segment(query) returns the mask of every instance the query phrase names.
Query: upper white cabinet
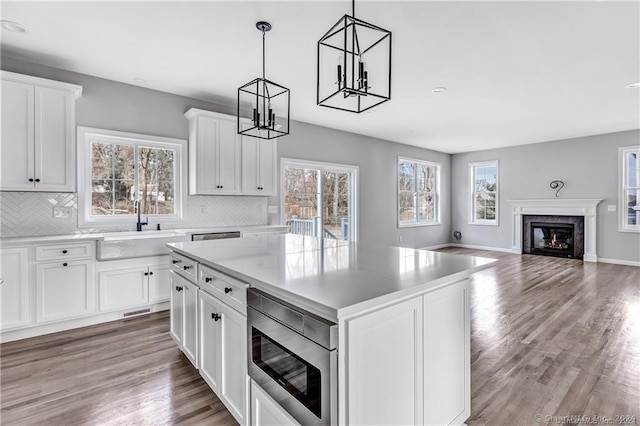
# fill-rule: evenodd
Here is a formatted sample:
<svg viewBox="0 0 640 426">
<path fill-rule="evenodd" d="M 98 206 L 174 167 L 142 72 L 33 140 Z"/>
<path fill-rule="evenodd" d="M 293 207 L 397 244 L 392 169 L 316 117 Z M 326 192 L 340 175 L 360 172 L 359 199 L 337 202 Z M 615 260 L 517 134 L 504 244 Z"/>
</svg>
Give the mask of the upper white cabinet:
<svg viewBox="0 0 640 426">
<path fill-rule="evenodd" d="M 75 191 L 75 99 L 79 98 L 82 92 L 81 86 L 2 71 L 1 76 L 2 83 L 1 98 L 2 105 L 1 122 L 2 129 L 0 190 L 70 192 Z"/>
<path fill-rule="evenodd" d="M 240 194 L 241 186 L 240 180 L 241 156 L 240 135 L 237 134 L 237 122 L 235 117 L 203 110 L 192 108 L 184 114 L 189 120 L 189 193 L 202 195 L 221 194 Z"/>
<path fill-rule="evenodd" d="M 249 195 L 276 196 L 276 164 L 277 150 L 276 140 L 273 139 L 269 140 L 250 137 L 242 137 L 242 193 Z"/>
</svg>

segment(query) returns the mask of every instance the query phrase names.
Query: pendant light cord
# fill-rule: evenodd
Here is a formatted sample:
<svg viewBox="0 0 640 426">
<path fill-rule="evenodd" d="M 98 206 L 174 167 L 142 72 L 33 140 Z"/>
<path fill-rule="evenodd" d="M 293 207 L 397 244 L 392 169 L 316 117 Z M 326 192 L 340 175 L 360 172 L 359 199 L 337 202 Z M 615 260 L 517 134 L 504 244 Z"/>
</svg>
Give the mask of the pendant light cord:
<svg viewBox="0 0 640 426">
<path fill-rule="evenodd" d="M 354 19 L 355 17 L 355 0 L 352 0 L 352 15 Z"/>
<path fill-rule="evenodd" d="M 263 73 L 263 81 L 265 78 L 265 38 L 265 30 L 263 27 L 262 31 L 263 41 L 262 39 L 263 49 L 263 65 L 262 69 Z"/>
</svg>

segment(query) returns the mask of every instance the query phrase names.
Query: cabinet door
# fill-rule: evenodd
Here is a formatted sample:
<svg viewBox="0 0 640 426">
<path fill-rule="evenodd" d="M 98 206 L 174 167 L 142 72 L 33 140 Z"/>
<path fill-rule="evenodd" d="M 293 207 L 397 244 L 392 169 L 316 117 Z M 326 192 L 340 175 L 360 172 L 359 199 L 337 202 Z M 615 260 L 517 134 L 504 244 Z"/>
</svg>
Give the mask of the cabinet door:
<svg viewBox="0 0 640 426">
<path fill-rule="evenodd" d="M 221 382 L 220 379 L 221 372 L 222 356 L 221 344 L 222 340 L 222 329 L 220 325 L 222 317 L 220 306 L 220 302 L 205 292 L 200 290 L 199 295 L 199 363 L 200 373 L 204 379 L 216 394 L 220 395 Z"/>
<path fill-rule="evenodd" d="M 220 303 L 222 336 L 221 357 L 221 391 L 218 395 L 223 401 L 228 409 L 240 424 L 247 424 L 246 413 L 247 390 L 246 386 L 247 366 L 247 323 L 246 316 L 242 315 L 224 303 Z"/>
<path fill-rule="evenodd" d="M 0 329 L 5 330 L 11 328 L 18 327 L 30 324 L 31 320 L 30 307 L 30 293 L 28 271 L 28 248 L 13 248 L 0 250 L 0 278 L 2 281 L 0 284 Z"/>
<path fill-rule="evenodd" d="M 107 311 L 143 305 L 148 303 L 149 296 L 148 291 L 148 269 L 145 267 L 137 267 L 108 271 L 99 272 L 99 311 Z"/>
<path fill-rule="evenodd" d="M 198 360 L 197 356 L 198 344 L 198 313 L 197 309 L 198 299 L 198 288 L 196 285 L 185 280 L 183 284 L 184 289 L 183 294 L 184 301 L 183 310 L 184 319 L 183 320 L 183 352 L 196 368 L 198 367 Z"/>
<path fill-rule="evenodd" d="M 242 139 L 242 192 L 245 194 L 259 195 L 261 191 L 258 188 L 260 187 L 258 161 L 259 143 L 265 142 L 261 139 L 244 136 Z"/>
<path fill-rule="evenodd" d="M 462 424 L 470 415 L 470 325 L 469 302 L 469 281 L 465 280 L 440 290 L 424 295 L 424 347 L 425 365 L 424 378 L 425 424 Z"/>
<path fill-rule="evenodd" d="M 89 314 L 95 311 L 95 288 L 93 266 L 93 261 L 70 261 L 66 262 L 42 263 L 36 265 L 36 318 L 38 323 L 48 321 L 64 319 Z"/>
<path fill-rule="evenodd" d="M 276 148 L 277 144 L 276 140 L 273 139 L 269 140 L 260 140 L 258 156 L 258 169 L 260 189 L 261 196 L 262 195 L 276 196 L 276 191 L 277 172 L 276 162 L 277 152 Z"/>
<path fill-rule="evenodd" d="M 221 187 L 219 192 L 225 194 L 235 194 L 240 193 L 240 176 L 241 160 L 240 162 L 241 149 L 239 139 L 237 132 L 237 124 L 235 121 L 219 120 L 218 148 L 218 158 L 217 165 L 219 172 L 219 184 Z"/>
<path fill-rule="evenodd" d="M 35 168 L 36 190 L 42 190 L 64 192 L 71 192 L 75 190 L 75 172 L 76 166 L 75 162 L 74 111 L 74 101 L 73 94 L 67 91 L 48 88 L 35 87 Z"/>
<path fill-rule="evenodd" d="M 170 274 L 170 267 L 166 265 L 161 266 L 155 266 L 149 267 L 149 302 L 152 303 L 163 302 L 169 300 L 171 291 Z"/>
<path fill-rule="evenodd" d="M 217 164 L 218 158 L 218 120 L 208 117 L 198 116 L 190 119 L 189 156 L 189 173 L 190 177 L 189 194 L 217 194 L 219 183 Z"/>
<path fill-rule="evenodd" d="M 1 88 L 1 150 L 0 154 L 1 166 L 0 189 L 5 190 L 32 190 L 34 186 L 35 173 L 34 166 L 34 86 L 3 80 Z"/>
<path fill-rule="evenodd" d="M 278 404 L 267 394 L 251 379 L 251 426 L 273 426 L 277 425 L 288 426 L 293 426 L 300 424 L 294 419 Z"/>
<path fill-rule="evenodd" d="M 348 336 L 347 347 L 346 395 L 340 396 L 343 405 L 348 403 L 347 418 L 339 422 L 345 424 L 412 425 L 423 424 L 422 418 L 423 409 L 422 394 L 423 390 L 422 371 L 423 330 L 422 297 L 416 297 L 369 314 L 345 321 L 344 335 Z"/>
<path fill-rule="evenodd" d="M 184 311 L 184 303 L 183 296 L 185 279 L 176 274 L 175 272 L 171 271 L 170 276 L 171 293 L 170 300 L 170 333 L 173 338 L 181 349 L 183 345 L 183 333 Z"/>
</svg>

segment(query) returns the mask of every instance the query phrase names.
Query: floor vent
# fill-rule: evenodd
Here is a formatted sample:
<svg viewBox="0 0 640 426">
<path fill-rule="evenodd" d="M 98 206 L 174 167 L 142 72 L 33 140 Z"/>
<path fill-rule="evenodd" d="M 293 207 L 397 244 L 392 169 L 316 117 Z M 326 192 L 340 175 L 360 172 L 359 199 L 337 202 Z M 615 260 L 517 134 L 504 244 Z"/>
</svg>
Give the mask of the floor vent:
<svg viewBox="0 0 640 426">
<path fill-rule="evenodd" d="M 128 318 L 134 316 L 150 313 L 150 308 L 148 308 L 144 309 L 135 311 L 125 312 L 121 314 L 121 318 Z"/>
</svg>

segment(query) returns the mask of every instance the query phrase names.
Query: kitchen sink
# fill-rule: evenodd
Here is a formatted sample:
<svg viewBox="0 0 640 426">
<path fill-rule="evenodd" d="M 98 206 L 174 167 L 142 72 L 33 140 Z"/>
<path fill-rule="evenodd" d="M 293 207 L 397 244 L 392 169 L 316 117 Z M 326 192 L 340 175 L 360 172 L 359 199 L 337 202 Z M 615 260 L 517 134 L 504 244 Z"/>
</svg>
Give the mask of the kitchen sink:
<svg viewBox="0 0 640 426">
<path fill-rule="evenodd" d="M 118 232 L 104 234 L 104 239 L 97 242 L 97 260 L 111 260 L 166 255 L 170 251 L 165 247 L 165 243 L 189 241 L 190 238 L 184 232 L 170 230 L 166 231 Z"/>
</svg>

